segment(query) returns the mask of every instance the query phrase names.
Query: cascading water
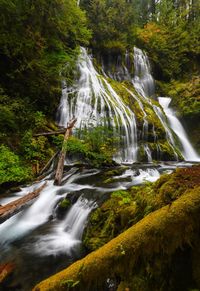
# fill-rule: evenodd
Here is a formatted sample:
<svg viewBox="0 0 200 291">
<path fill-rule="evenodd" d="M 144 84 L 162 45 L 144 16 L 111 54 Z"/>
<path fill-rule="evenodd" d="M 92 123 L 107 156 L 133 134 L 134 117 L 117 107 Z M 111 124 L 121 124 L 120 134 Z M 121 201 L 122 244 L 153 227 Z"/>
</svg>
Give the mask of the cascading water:
<svg viewBox="0 0 200 291">
<path fill-rule="evenodd" d="M 94 67 L 91 59 L 84 48 L 81 48 L 81 52 L 78 63 L 78 69 L 80 74 L 80 78 L 73 87 L 69 89 L 67 88 L 63 89 L 63 93 L 58 111 L 58 124 L 61 126 L 66 126 L 67 122 L 73 117 L 77 117 L 76 128 L 80 129 L 87 128 L 94 126 L 102 125 L 112 129 L 114 134 L 120 138 L 120 149 L 116 159 L 118 162 L 133 162 L 137 160 L 137 131 L 135 115 L 131 110 L 121 99 L 105 78 L 98 74 Z"/>
<path fill-rule="evenodd" d="M 29 291 L 38 280 L 41 280 L 55 272 L 60 270 L 65 267 L 75 259 L 79 258 L 81 250 L 80 248 L 82 235 L 89 213 L 97 206 L 97 202 L 103 200 L 105 195 L 116 190 L 123 190 L 146 181 L 154 181 L 158 179 L 160 175 L 158 170 L 154 168 L 149 169 L 144 167 L 141 169 L 124 167 L 123 174 L 114 176 L 111 184 L 104 183 L 104 171 L 100 171 L 95 169 L 82 169 L 72 168 L 64 175 L 62 187 L 53 185 L 53 180 L 47 180 L 47 186 L 36 200 L 30 207 L 9 219 L 0 225 L 0 245 L 1 249 L 0 260 L 0 264 L 11 261 L 15 261 L 17 271 L 14 276 L 14 286 L 22 285 L 22 288 L 17 290 Z M 69 210 L 65 213 L 64 217 L 58 216 L 58 205 L 59 201 L 66 197 L 74 197 L 75 201 Z M 27 192 L 39 187 L 44 180 L 30 187 L 24 188 L 18 195 L 12 194 L 11 200 L 15 200 Z M 7 202 L 2 199 L 0 203 Z"/>
<path fill-rule="evenodd" d="M 155 91 L 154 79 L 153 78 L 150 71 L 150 64 L 147 56 L 141 49 L 134 47 L 134 59 L 135 75 L 132 81 L 135 88 L 138 93 L 143 97 L 147 99 L 150 97 L 154 97 Z"/>
<path fill-rule="evenodd" d="M 7 198 L 0 200 L 1 204 L 7 203 L 20 197 L 40 186 L 46 179 L 47 185 L 35 202 L 31 206 L 0 225 L 0 236 L 1 256 L 3 263 L 19 253 L 24 265 L 28 257 L 31 276 L 38 270 L 33 269 L 32 258 L 36 260 L 50 257 L 49 263 L 58 257 L 56 263 L 61 270 L 60 256 L 65 256 L 64 267 L 66 263 L 66 256 L 73 256 L 73 252 L 80 246 L 83 231 L 89 214 L 97 205 L 98 201 L 102 201 L 107 193 L 129 188 L 147 181 L 156 181 L 160 175 L 159 170 L 148 164 L 148 168 L 144 167 L 125 168 L 122 174 L 113 176 L 109 185 L 104 180 L 101 170 L 72 168 L 63 176 L 62 187 L 54 186 L 50 176 L 32 186 L 24 187 L 21 192 L 14 194 Z M 140 49 L 134 48 L 135 77 L 131 81 L 136 89 L 127 88 L 123 85 L 124 89 L 130 97 L 133 104 L 137 104 L 137 109 L 141 116 L 141 126 L 140 141 L 138 135 L 138 120 L 134 113 L 134 106 L 131 110 L 127 104 L 112 87 L 108 81 L 107 72 L 102 76 L 98 74 L 93 65 L 92 60 L 85 49 L 81 47 L 81 54 L 78 61 L 79 78 L 71 88 L 64 87 L 57 117 L 58 125 L 66 127 L 68 121 L 73 117 L 77 118 L 76 127 L 80 129 L 86 128 L 90 129 L 94 126 L 103 125 L 112 130 L 114 135 L 118 135 L 121 139 L 119 152 L 115 159 L 120 162 L 137 162 L 139 149 L 143 150 L 149 163 L 153 162 L 152 154 L 148 139 L 149 131 L 153 134 L 152 143 L 156 144 L 157 156 L 161 157 L 162 151 L 158 139 L 154 123 L 149 124 L 149 109 L 153 112 L 165 132 L 169 144 L 176 155 L 176 147 L 171 127 L 179 139 L 183 147 L 183 154 L 186 160 L 197 160 L 197 154 L 187 144 L 187 137 L 181 125 L 168 105 L 168 100 L 158 99 L 165 112 L 150 99 L 154 94 L 154 81 L 150 72 L 150 65 L 147 57 Z M 66 213 L 64 217 L 59 218 L 56 213 L 59 201 L 73 194 L 76 201 Z M 125 72 L 125 79 L 131 80 L 131 76 L 128 71 L 130 60 L 126 52 L 126 64 L 121 71 L 118 67 L 121 76 Z M 28 278 L 22 290 L 30 290 L 30 279 Z M 44 271 L 40 278 L 42 279 L 51 274 Z M 31 278 L 32 285 L 39 280 Z M 23 271 L 21 275 L 17 282 L 21 281 L 23 277 Z M 167 123 L 166 115 L 169 121 L 170 127 Z"/>
<path fill-rule="evenodd" d="M 132 82 L 137 93 L 144 98 L 147 103 L 152 107 L 154 112 L 161 123 L 165 131 L 168 143 L 172 150 L 174 154 L 175 159 L 178 160 L 178 156 L 175 143 L 170 129 L 167 124 L 164 116 L 160 108 L 156 105 L 152 103 L 151 98 L 155 96 L 155 87 L 154 80 L 151 74 L 150 65 L 149 61 L 147 56 L 141 49 L 134 47 L 134 59 L 135 75 Z M 143 118 L 143 132 L 142 137 L 144 141 L 147 139 L 148 131 L 148 127 L 149 127 L 147 119 L 147 115 L 140 100 L 139 103 L 140 107 L 144 115 Z M 144 149 L 147 155 L 148 161 L 152 162 L 152 158 L 151 151 L 148 144 L 144 144 Z M 160 147 L 159 143 L 156 143 L 157 149 L 157 156 L 160 157 Z M 156 134 L 154 124 L 153 129 L 155 139 L 156 141 Z M 139 99 L 132 94 L 133 97 Z"/>
<path fill-rule="evenodd" d="M 108 81 L 108 76 L 118 79 L 119 72 L 123 75 L 125 80 L 131 80 L 131 75 L 128 71 L 127 66 L 130 66 L 131 59 L 126 51 L 124 66 L 120 60 L 120 65 L 116 64 L 116 72 L 113 76 L 110 71 L 104 72 L 104 77 L 100 75 L 95 69 L 91 58 L 85 49 L 81 47 L 81 53 L 77 64 L 77 68 L 80 76 L 71 88 L 64 87 L 61 100 L 58 110 L 57 119 L 58 124 L 65 127 L 68 121 L 74 117 L 77 118 L 76 128 L 81 129 L 91 129 L 96 126 L 102 125 L 112 130 L 114 136 L 118 136 L 120 139 L 118 146 L 118 152 L 114 158 L 117 162 L 138 162 L 138 149 L 143 149 L 147 160 L 151 163 L 153 159 L 151 149 L 149 145 L 149 134 L 151 130 L 156 146 L 157 156 L 154 152 L 154 159 L 162 157 L 162 152 L 156 132 L 154 123 L 149 124 L 149 116 L 148 108 L 151 108 L 155 117 L 159 122 L 165 133 L 168 145 L 172 152 L 175 160 L 179 160 L 179 154 L 172 130 L 168 123 L 165 115 L 159 106 L 151 100 L 155 95 L 155 89 L 154 80 L 151 74 L 149 61 L 147 55 L 135 46 L 134 51 L 134 59 L 135 75 L 132 79 L 132 83 L 137 94 L 124 86 L 124 88 L 137 103 L 143 116 L 142 135 L 138 135 L 138 129 L 137 118 L 134 113 L 134 108 L 130 109 L 114 89 Z M 120 77 L 120 80 L 124 78 Z"/>
<path fill-rule="evenodd" d="M 159 97 L 158 100 L 163 109 L 171 127 L 171 128 L 174 132 L 178 138 L 182 146 L 182 154 L 185 160 L 188 161 L 200 161 L 200 158 L 192 146 L 182 125 L 176 116 L 175 112 L 169 107 L 170 101 L 171 103 L 171 98 L 167 97 Z"/>
</svg>

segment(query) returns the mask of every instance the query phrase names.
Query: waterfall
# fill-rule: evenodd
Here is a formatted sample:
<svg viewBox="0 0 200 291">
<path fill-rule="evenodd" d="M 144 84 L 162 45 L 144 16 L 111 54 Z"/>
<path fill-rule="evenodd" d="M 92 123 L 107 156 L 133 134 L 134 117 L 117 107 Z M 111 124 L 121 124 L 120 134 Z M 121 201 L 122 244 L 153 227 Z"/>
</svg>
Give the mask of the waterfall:
<svg viewBox="0 0 200 291">
<path fill-rule="evenodd" d="M 181 123 L 176 116 L 175 112 L 169 107 L 170 101 L 171 103 L 171 98 L 167 97 L 159 97 L 158 100 L 163 109 L 171 127 L 171 128 L 174 132 L 178 138 L 182 147 L 182 154 L 185 160 L 188 161 L 200 161 L 200 158 L 192 146 L 184 129 Z"/>
<path fill-rule="evenodd" d="M 162 149 L 161 145 L 163 141 L 159 140 L 157 133 L 157 129 L 162 131 L 165 135 L 169 150 L 173 159 L 178 160 L 180 157 L 179 145 L 175 136 L 176 133 L 183 148 L 183 157 L 187 160 L 197 160 L 198 156 L 192 148 L 187 146 L 190 144 L 181 124 L 178 120 L 171 121 L 176 116 L 169 113 L 168 109 L 163 111 L 160 104 L 155 100 L 155 86 L 151 71 L 150 64 L 146 53 L 134 46 L 134 60 L 126 51 L 124 64 L 121 58 L 117 60 L 116 69 L 113 73 L 110 69 L 110 65 L 102 67 L 103 75 L 100 75 L 95 68 L 91 56 L 89 56 L 85 48 L 81 48 L 80 55 L 77 64 L 78 77 L 75 81 L 73 87 L 63 87 L 62 96 L 57 114 L 57 121 L 60 126 L 66 127 L 67 122 L 75 116 L 77 119 L 76 128 L 92 130 L 93 127 L 100 126 L 107 128 L 113 132 L 113 136 L 119 137 L 118 152 L 113 158 L 118 162 L 127 162 L 131 163 L 136 162 L 142 158 L 139 153 L 144 152 L 147 161 L 151 163 L 153 159 L 158 159 L 162 157 Z M 125 83 L 121 86 L 127 91 L 130 97 L 130 104 L 136 102 L 142 118 L 140 116 L 140 132 L 138 129 L 138 110 L 133 107 L 128 105 L 114 88 L 109 78 L 116 80 L 132 82 L 133 88 L 130 86 L 126 87 Z M 135 70 L 133 77 L 129 69 L 131 67 L 132 58 Z M 149 136 L 154 136 L 152 142 L 152 137 L 149 141 Z M 137 112 L 136 116 L 134 112 Z"/>
<path fill-rule="evenodd" d="M 155 89 L 154 80 L 151 74 L 150 69 L 150 64 L 147 56 L 141 49 L 134 47 L 134 59 L 135 75 L 132 81 L 135 88 L 138 93 L 142 96 L 147 99 L 150 97 L 153 97 L 155 93 Z"/>
<path fill-rule="evenodd" d="M 77 202 L 73 205 L 62 222 L 55 222 L 53 226 L 45 235 L 41 235 L 37 237 L 37 244 L 33 246 L 35 252 L 42 256 L 52 255 L 52 254 L 56 255 L 64 253 L 69 253 L 77 246 L 81 244 L 82 236 L 86 221 L 88 216 L 91 211 L 96 205 L 92 200 L 90 201 L 82 197 L 80 197 Z"/>
<path fill-rule="evenodd" d="M 134 47 L 134 59 L 135 75 L 132 81 L 134 87 L 139 95 L 143 97 L 146 101 L 152 108 L 157 117 L 160 121 L 165 131 L 167 141 L 172 150 L 174 154 L 175 159 L 178 160 L 178 156 L 176 146 L 171 130 L 167 124 L 166 119 L 159 106 L 153 104 L 151 98 L 155 96 L 155 87 L 154 80 L 151 74 L 150 65 L 147 55 L 141 49 Z M 147 116 L 145 113 L 144 117 L 143 130 L 143 139 L 145 140 L 148 133 L 148 125 Z M 151 152 L 147 144 L 145 144 L 144 149 L 147 155 L 148 161 L 152 161 Z M 160 147 L 157 142 L 157 153 L 159 156 Z M 153 124 L 154 135 L 155 133 L 155 128 Z M 155 138 L 156 140 L 156 135 Z M 144 109 L 143 110 L 144 113 Z"/>
<path fill-rule="evenodd" d="M 67 122 L 73 117 L 77 117 L 76 128 L 82 129 L 87 128 L 89 129 L 96 126 L 102 125 L 112 129 L 114 135 L 120 138 L 120 149 L 118 154 L 116 160 L 120 162 L 135 162 L 137 159 L 137 131 L 135 113 L 125 104 L 106 79 L 98 74 L 92 62 L 92 58 L 87 53 L 86 49 L 81 48 L 81 53 L 77 65 L 80 76 L 72 88 L 65 88 L 63 89 L 61 101 L 58 110 L 57 121 L 60 126 L 66 126 Z"/>
</svg>

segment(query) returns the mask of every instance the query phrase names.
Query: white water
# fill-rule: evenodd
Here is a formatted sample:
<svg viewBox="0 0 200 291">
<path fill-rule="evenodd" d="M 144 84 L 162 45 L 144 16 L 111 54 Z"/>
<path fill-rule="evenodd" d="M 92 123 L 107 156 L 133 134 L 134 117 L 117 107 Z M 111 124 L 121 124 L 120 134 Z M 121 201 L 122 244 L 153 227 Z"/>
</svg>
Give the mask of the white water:
<svg viewBox="0 0 200 291">
<path fill-rule="evenodd" d="M 74 117 L 77 117 L 76 128 L 81 129 L 87 128 L 90 130 L 96 126 L 102 125 L 112 130 L 114 135 L 120 139 L 120 149 L 118 155 L 115 157 L 118 162 L 135 162 L 137 159 L 137 131 L 135 115 L 127 105 L 122 100 L 104 77 L 100 76 L 95 69 L 91 58 L 85 49 L 81 47 L 81 53 L 78 62 L 78 69 L 80 77 L 74 85 L 73 88 L 67 88 L 63 89 L 61 101 L 58 110 L 58 125 L 66 127 L 68 121 Z"/>
<path fill-rule="evenodd" d="M 151 152 L 149 147 L 146 143 L 144 146 L 144 150 L 147 156 L 149 164 L 150 162 L 151 164 L 153 160 L 152 157 Z"/>
<path fill-rule="evenodd" d="M 171 98 L 167 97 L 159 97 L 158 99 L 160 104 L 162 107 L 167 117 L 171 128 L 174 132 L 178 138 L 182 146 L 182 154 L 185 160 L 188 161 L 200 161 L 200 157 L 199 156 L 196 152 L 192 146 L 184 129 L 182 125 L 176 116 L 175 112 L 169 107 L 170 101 L 171 103 Z"/>
<path fill-rule="evenodd" d="M 95 195 L 101 195 L 118 190 L 124 190 L 133 185 L 141 184 L 146 181 L 154 181 L 158 179 L 160 175 L 157 169 L 138 169 L 137 171 L 133 169 L 125 170 L 122 175 L 113 177 L 113 183 L 109 185 L 101 183 L 95 187 L 93 183 L 87 184 L 87 182 L 79 183 L 85 179 L 92 179 L 92 177 L 98 175 L 100 171 L 94 170 L 85 170 L 81 172 L 74 171 L 77 169 L 71 169 L 71 175 L 67 174 L 69 178 L 61 187 L 53 185 L 53 180 L 48 180 L 46 188 L 42 191 L 40 195 L 30 207 L 9 219 L 0 225 L 0 245 L 2 249 L 6 249 L 11 246 L 13 242 L 29 235 L 42 227 L 42 235 L 33 235 L 34 238 L 32 242 L 27 244 L 25 248 L 32 253 L 33 251 L 40 256 L 57 255 L 62 254 L 70 254 L 76 246 L 80 246 L 83 231 L 89 214 L 97 205 L 95 201 Z M 85 190 L 89 191 L 90 198 L 83 197 L 83 193 L 66 214 L 66 215 L 62 220 L 57 219 L 55 210 L 59 201 L 65 197 L 71 192 L 77 192 L 78 196 Z M 23 189 L 24 195 L 31 190 L 29 186 L 27 189 Z M 128 181 L 123 181 L 123 178 L 129 178 Z"/>
<path fill-rule="evenodd" d="M 56 206 L 60 199 L 65 197 L 68 192 L 75 191 L 79 191 L 83 189 L 94 189 L 94 187 L 90 185 L 85 184 L 85 185 L 76 184 L 75 181 L 76 179 L 81 177 L 81 173 L 73 174 L 63 186 L 61 187 L 53 185 L 54 180 L 47 181 L 47 185 L 40 195 L 36 200 L 28 209 L 23 211 L 9 219 L 7 221 L 0 225 L 0 245 L 8 244 L 17 239 L 26 235 L 35 229 L 49 221 L 49 218 L 52 214 Z M 77 222 L 79 224 L 78 229 L 81 227 L 79 221 L 84 222 L 84 219 L 86 219 L 84 211 L 80 212 L 81 216 Z M 86 212 L 88 215 L 92 208 L 89 201 Z M 95 169 L 92 173 L 90 170 L 90 176 L 94 175 L 98 172 Z M 24 194 L 28 193 L 31 187 L 27 187 L 27 191 L 26 193 L 24 188 Z M 79 239 L 79 235 L 77 238 L 74 233 L 73 240 Z M 83 173 L 82 177 L 84 178 L 87 173 Z M 79 202 L 78 206 L 80 211 L 81 206 Z M 76 209 L 76 207 L 74 204 L 71 211 L 73 211 L 73 207 Z M 60 226 L 57 228 L 62 227 L 62 223 L 60 223 Z M 59 193 L 62 188 L 62 194 Z M 55 253 L 56 251 L 56 245 L 55 247 Z M 16 198 L 14 196 L 13 200 Z M 82 225 L 83 229 L 85 227 Z M 71 171 L 73 172 L 73 168 Z M 75 228 L 75 222 L 74 225 Z"/>
<path fill-rule="evenodd" d="M 72 206 L 65 218 L 61 223 L 57 222 L 54 225 L 47 234 L 43 235 L 37 237 L 37 243 L 33 247 L 35 252 L 41 256 L 52 255 L 56 255 L 66 253 L 70 254 L 71 250 L 75 247 L 81 244 L 81 240 L 86 221 L 88 216 L 91 211 L 97 205 L 92 201 L 90 201 L 81 197 L 80 197 L 76 203 Z"/>
<path fill-rule="evenodd" d="M 179 134 L 179 138 L 183 147 L 183 157 L 187 160 L 197 160 L 198 158 L 194 150 L 188 148 L 189 142 L 185 133 L 183 135 L 183 128 L 179 121 L 179 127 L 175 128 L 175 124 L 172 120 L 174 116 L 170 115 L 171 121 L 168 125 L 167 119 L 161 108 L 152 101 L 151 97 L 155 97 L 155 89 L 154 80 L 151 74 L 150 65 L 147 55 L 141 50 L 135 47 L 134 50 L 134 59 L 135 75 L 132 82 L 137 94 L 124 86 L 125 89 L 130 95 L 137 102 L 143 118 L 142 134 L 138 135 L 138 128 L 134 112 L 125 104 L 121 98 L 107 81 L 106 77 L 100 76 L 94 67 L 92 59 L 84 48 L 81 48 L 81 53 L 77 65 L 80 76 L 72 88 L 64 88 L 58 112 L 58 124 L 61 126 L 66 126 L 68 121 L 73 117 L 77 118 L 76 128 L 81 129 L 87 128 L 91 131 L 94 126 L 102 125 L 112 130 L 114 136 L 119 138 L 118 145 L 118 151 L 114 158 L 118 163 L 125 162 L 131 163 L 139 161 L 137 155 L 139 147 L 143 147 L 146 154 L 146 158 L 149 163 L 153 161 L 151 149 L 148 143 L 149 131 L 151 130 L 157 150 L 157 158 L 161 157 L 162 153 L 156 133 L 156 128 L 154 123 L 149 125 L 148 106 L 152 109 L 166 134 L 166 139 L 174 154 L 175 160 L 178 160 L 178 155 L 177 144 L 173 136 L 173 131 L 176 132 L 181 128 L 181 134 Z M 131 79 L 131 74 L 128 75 L 128 70 L 126 66 L 120 69 L 122 62 L 120 62 L 119 69 L 117 63 L 117 72 L 124 73 L 124 79 Z M 126 52 L 125 59 L 125 64 L 129 66 L 130 60 L 128 52 Z M 109 77 L 113 75 L 108 71 Z M 114 80 L 117 76 L 113 76 Z"/>
<path fill-rule="evenodd" d="M 160 121 L 166 134 L 166 138 L 174 154 L 175 159 L 178 160 L 176 145 L 172 135 L 171 130 L 168 126 L 166 122 L 165 116 L 163 114 L 161 110 L 157 105 L 153 104 L 151 98 L 155 96 L 155 87 L 154 80 L 151 74 L 150 64 L 147 56 L 141 49 L 134 47 L 134 59 L 135 75 L 132 82 L 138 94 L 143 97 L 144 100 L 150 105 L 154 112 L 156 116 Z M 147 140 L 148 136 L 149 125 L 148 124 L 147 115 L 141 102 L 138 97 L 136 97 L 134 93 L 132 95 L 137 101 L 143 113 L 143 130 L 142 137 L 144 141 Z M 152 158 L 151 151 L 147 144 L 144 144 L 143 147 L 149 162 L 152 162 Z M 157 141 L 157 155 L 161 154 L 160 153 L 159 143 Z M 156 141 L 155 127 L 153 124 L 154 141 L 155 139 Z"/>
<path fill-rule="evenodd" d="M 155 93 L 155 89 L 154 80 L 151 74 L 150 69 L 150 64 L 147 55 L 138 48 L 134 47 L 134 62 L 135 72 L 135 76 L 133 80 L 133 84 L 137 92 L 142 96 L 147 99 L 149 97 L 153 97 Z"/>
</svg>

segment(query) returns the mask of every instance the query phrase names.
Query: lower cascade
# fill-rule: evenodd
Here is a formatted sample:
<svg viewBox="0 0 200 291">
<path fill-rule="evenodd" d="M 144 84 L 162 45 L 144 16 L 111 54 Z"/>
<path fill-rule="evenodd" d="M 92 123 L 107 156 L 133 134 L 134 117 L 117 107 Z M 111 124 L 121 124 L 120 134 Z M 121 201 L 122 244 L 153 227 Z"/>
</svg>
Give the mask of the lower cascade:
<svg viewBox="0 0 200 291">
<path fill-rule="evenodd" d="M 0 199 L 0 204 L 4 205 L 21 197 L 42 185 L 45 180 L 47 184 L 33 204 L 9 219 L 0 225 L 0 242 L 1 250 L 0 259 L 4 262 L 15 259 L 16 265 L 20 270 L 14 277 L 16 286 L 23 281 L 23 291 L 29 290 L 33 287 L 30 282 L 37 283 L 33 273 L 37 273 L 37 280 L 42 279 L 52 274 L 51 265 L 54 271 L 60 270 L 85 254 L 81 247 L 83 233 L 90 213 L 109 197 L 110 193 L 117 190 L 121 191 L 143 183 L 156 181 L 162 173 L 168 174 L 177 167 L 179 161 L 200 161 L 199 157 L 193 148 L 181 123 L 176 116 L 174 111 L 169 106 L 171 99 L 167 97 L 160 97 L 156 100 L 154 81 L 151 72 L 150 64 L 147 55 L 137 48 L 133 49 L 135 72 L 134 77 L 129 72 L 126 63 L 120 73 L 121 83 L 111 78 L 111 74 L 107 74 L 105 69 L 103 76 L 99 73 L 93 64 L 93 60 L 85 48 L 81 48 L 77 66 L 78 76 L 71 87 L 64 85 L 61 99 L 57 114 L 57 122 L 60 127 L 66 127 L 68 123 L 73 117 L 77 118 L 75 129 L 80 131 L 85 129 L 90 130 L 97 126 L 102 126 L 111 131 L 113 136 L 117 138 L 117 152 L 113 158 L 117 162 L 121 172 L 116 174 L 115 168 L 111 176 L 105 177 L 106 170 L 90 169 L 81 165 L 66 166 L 61 186 L 55 186 L 53 179 L 54 170 L 40 181 L 23 188 L 18 193 L 11 193 L 9 197 Z M 172 161 L 170 165 L 165 165 L 162 161 Z M 39 275 L 37 269 L 37 262 L 41 265 Z M 122 72 L 127 72 L 123 80 Z M 26 272 L 28 268 L 28 276 L 23 277 Z M 130 60 L 126 52 L 126 59 Z M 36 263 L 32 265 L 33 259 Z M 51 267 L 45 268 L 47 264 Z"/>
</svg>

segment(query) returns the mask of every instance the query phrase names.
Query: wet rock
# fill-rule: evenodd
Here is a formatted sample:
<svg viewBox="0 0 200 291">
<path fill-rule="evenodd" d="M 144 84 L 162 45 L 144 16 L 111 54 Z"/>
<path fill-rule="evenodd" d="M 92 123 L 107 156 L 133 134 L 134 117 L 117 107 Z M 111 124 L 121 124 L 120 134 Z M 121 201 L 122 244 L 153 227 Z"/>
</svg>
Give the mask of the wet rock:
<svg viewBox="0 0 200 291">
<path fill-rule="evenodd" d="M 56 210 L 56 215 L 58 219 L 62 219 L 65 215 L 69 209 L 71 205 L 71 201 L 67 198 L 65 198 L 61 200 L 58 204 Z"/>
</svg>

